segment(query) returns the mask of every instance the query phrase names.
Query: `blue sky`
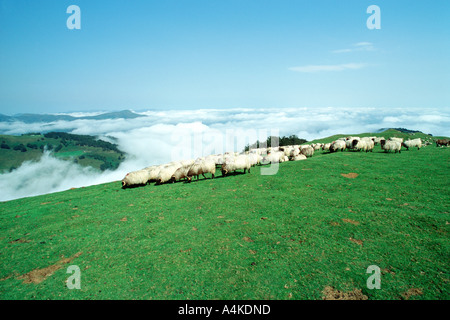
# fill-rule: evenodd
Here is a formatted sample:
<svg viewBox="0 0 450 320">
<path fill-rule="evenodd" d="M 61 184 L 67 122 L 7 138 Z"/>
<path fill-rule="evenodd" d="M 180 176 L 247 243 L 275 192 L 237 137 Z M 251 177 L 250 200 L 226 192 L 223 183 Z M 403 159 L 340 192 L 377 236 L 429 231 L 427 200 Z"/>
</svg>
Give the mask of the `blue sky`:
<svg viewBox="0 0 450 320">
<path fill-rule="evenodd" d="M 273 0 L 143 1 L 48 1 L 0 0 L 0 114 L 116 110 L 227 108 L 328 107 L 391 107 L 448 109 L 450 105 L 450 1 L 366 1 L 362 0 L 328 1 Z M 367 7 L 374 4 L 381 8 L 381 30 L 370 30 L 366 27 Z M 81 30 L 70 30 L 66 27 L 67 7 L 73 4 L 81 8 Z"/>
</svg>

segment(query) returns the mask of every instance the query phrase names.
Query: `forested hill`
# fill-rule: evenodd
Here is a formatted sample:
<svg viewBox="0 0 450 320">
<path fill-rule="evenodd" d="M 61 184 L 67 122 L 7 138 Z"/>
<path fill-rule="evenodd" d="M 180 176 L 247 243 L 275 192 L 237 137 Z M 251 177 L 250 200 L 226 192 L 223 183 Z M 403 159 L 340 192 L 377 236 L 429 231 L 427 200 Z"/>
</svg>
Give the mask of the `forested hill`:
<svg viewBox="0 0 450 320">
<path fill-rule="evenodd" d="M 0 135 L 0 172 L 9 172 L 20 166 L 24 161 L 35 160 L 39 160 L 45 150 L 51 151 L 55 157 L 74 162 L 84 166 L 89 166 L 103 171 L 109 169 L 116 169 L 125 158 L 125 154 L 119 150 L 115 144 L 99 139 L 93 136 L 72 134 L 63 132 L 51 132 L 43 134 L 37 133 L 28 134 L 24 134 L 20 136 L 4 135 Z"/>
</svg>

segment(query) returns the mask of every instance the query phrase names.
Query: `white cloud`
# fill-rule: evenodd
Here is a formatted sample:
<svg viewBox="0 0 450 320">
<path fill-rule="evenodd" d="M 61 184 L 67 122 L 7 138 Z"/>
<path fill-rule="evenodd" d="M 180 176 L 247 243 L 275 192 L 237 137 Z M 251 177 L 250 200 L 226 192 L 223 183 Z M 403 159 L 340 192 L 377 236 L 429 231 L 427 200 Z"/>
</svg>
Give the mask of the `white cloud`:
<svg viewBox="0 0 450 320">
<path fill-rule="evenodd" d="M 366 64 L 362 63 L 346 63 L 348 64 L 326 65 L 310 65 L 297 67 L 293 67 L 289 68 L 289 70 L 298 72 L 311 73 L 326 71 L 341 71 L 351 69 L 360 69 L 366 66 Z"/>
<path fill-rule="evenodd" d="M 349 48 L 334 50 L 331 52 L 336 53 L 345 53 L 359 51 L 374 51 L 375 49 L 373 43 L 369 42 L 359 42 L 352 45 L 351 48 Z"/>
</svg>

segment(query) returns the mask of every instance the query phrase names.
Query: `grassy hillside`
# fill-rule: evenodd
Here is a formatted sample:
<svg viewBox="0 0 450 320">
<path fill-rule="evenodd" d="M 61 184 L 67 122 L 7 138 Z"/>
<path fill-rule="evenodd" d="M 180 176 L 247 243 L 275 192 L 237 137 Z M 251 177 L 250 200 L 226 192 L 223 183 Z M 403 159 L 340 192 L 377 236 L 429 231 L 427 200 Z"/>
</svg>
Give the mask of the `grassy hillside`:
<svg viewBox="0 0 450 320">
<path fill-rule="evenodd" d="M 369 299 L 449 299 L 449 247 L 450 148 L 437 148 L 433 145 L 396 154 L 382 153 L 378 145 L 372 153 L 353 152 L 319 153 L 304 161 L 281 163 L 277 174 L 272 176 L 260 175 L 260 167 L 251 168 L 251 173 L 222 177 L 217 170 L 218 178 L 156 186 L 152 185 L 122 190 L 117 182 L 0 203 L 0 254 L 2 267 L 0 271 L 0 299 L 321 299 L 330 295 L 334 290 Z M 381 289 L 368 290 L 366 270 L 371 264 L 381 267 Z M 69 290 L 64 283 L 70 275 L 66 271 L 71 264 L 81 268 L 81 290 Z"/>
<path fill-rule="evenodd" d="M 118 167 L 120 162 L 124 160 L 124 154 L 112 144 L 104 141 L 97 141 L 94 137 L 85 135 L 76 135 L 64 133 L 48 133 L 44 135 L 40 134 L 27 134 L 19 136 L 5 135 L 0 135 L 0 172 L 10 171 L 19 167 L 24 161 L 36 161 L 40 159 L 45 149 L 52 150 L 54 156 L 62 159 L 76 162 L 83 166 L 90 166 L 99 170 L 114 169 Z"/>
</svg>

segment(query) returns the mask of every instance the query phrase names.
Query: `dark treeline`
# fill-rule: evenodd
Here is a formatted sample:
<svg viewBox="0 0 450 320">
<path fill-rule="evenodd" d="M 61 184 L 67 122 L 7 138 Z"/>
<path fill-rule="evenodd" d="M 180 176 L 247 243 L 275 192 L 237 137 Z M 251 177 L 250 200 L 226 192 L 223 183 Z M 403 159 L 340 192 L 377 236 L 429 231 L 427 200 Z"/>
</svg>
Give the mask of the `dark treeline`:
<svg viewBox="0 0 450 320">
<path fill-rule="evenodd" d="M 295 135 L 291 135 L 289 136 L 278 137 L 274 136 L 269 136 L 266 140 L 266 141 L 261 142 L 258 140 L 254 143 L 250 145 L 246 145 L 244 151 L 249 151 L 249 150 L 254 148 L 269 147 L 272 145 L 272 140 L 274 143 L 274 145 L 282 146 L 295 145 L 299 145 L 307 142 L 307 140 L 301 138 L 297 138 L 299 137 Z"/>
<path fill-rule="evenodd" d="M 67 147 L 67 140 L 74 141 L 76 145 L 82 146 L 86 146 L 99 147 L 105 150 L 109 150 L 117 152 L 121 154 L 123 153 L 118 149 L 116 145 L 102 140 L 95 139 L 95 137 L 87 135 L 79 135 L 62 132 L 51 132 L 44 134 L 45 138 L 61 139 L 63 144 Z"/>
</svg>

